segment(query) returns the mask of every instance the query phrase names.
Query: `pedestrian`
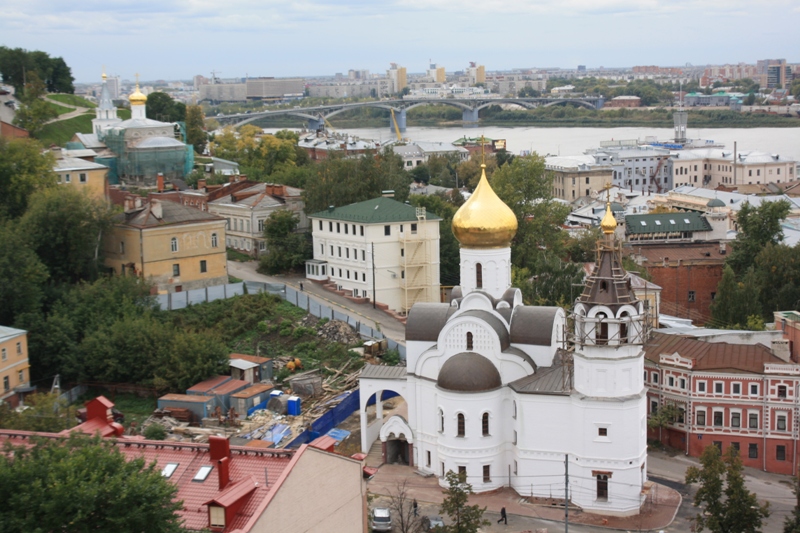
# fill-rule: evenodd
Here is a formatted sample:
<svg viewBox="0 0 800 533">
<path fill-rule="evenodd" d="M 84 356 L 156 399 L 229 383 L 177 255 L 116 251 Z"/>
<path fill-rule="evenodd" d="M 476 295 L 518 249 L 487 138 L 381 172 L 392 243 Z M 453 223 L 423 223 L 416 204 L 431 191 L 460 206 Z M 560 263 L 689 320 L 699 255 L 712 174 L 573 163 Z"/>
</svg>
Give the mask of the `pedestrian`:
<svg viewBox="0 0 800 533">
<path fill-rule="evenodd" d="M 413 516 L 416 517 L 418 516 L 418 504 L 416 499 L 414 499 L 412 505 L 413 512 Z"/>
<path fill-rule="evenodd" d="M 300 291 L 302 292 L 304 291 L 304 287 L 303 282 L 300 282 L 299 285 Z"/>
<path fill-rule="evenodd" d="M 500 518 L 497 522 L 497 523 L 504 522 L 505 525 L 507 525 L 507 518 L 506 511 L 505 507 L 502 507 L 501 510 L 500 514 Z"/>
</svg>

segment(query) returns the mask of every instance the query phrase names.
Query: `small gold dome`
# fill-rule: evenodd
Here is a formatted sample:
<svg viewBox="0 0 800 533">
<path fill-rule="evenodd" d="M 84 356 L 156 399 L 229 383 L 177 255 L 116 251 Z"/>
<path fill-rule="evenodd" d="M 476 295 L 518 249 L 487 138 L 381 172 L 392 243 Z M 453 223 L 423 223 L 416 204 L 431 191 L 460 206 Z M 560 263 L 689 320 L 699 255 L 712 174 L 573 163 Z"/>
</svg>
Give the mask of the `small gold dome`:
<svg viewBox="0 0 800 533">
<path fill-rule="evenodd" d="M 606 211 L 604 216 L 600 224 L 603 233 L 608 234 L 613 234 L 617 227 L 617 222 L 611 210 L 610 203 L 606 203 Z"/>
<path fill-rule="evenodd" d="M 501 248 L 508 247 L 518 228 L 518 223 L 514 213 L 497 195 L 490 186 L 485 173 L 485 165 L 482 165 L 482 174 L 478 185 L 470 198 L 459 209 L 452 220 L 452 229 L 455 236 L 462 246 L 469 248 Z"/>
<path fill-rule="evenodd" d="M 131 105 L 145 105 L 147 100 L 147 96 L 140 91 L 138 83 L 137 83 L 135 91 L 129 96 L 129 100 Z"/>
</svg>

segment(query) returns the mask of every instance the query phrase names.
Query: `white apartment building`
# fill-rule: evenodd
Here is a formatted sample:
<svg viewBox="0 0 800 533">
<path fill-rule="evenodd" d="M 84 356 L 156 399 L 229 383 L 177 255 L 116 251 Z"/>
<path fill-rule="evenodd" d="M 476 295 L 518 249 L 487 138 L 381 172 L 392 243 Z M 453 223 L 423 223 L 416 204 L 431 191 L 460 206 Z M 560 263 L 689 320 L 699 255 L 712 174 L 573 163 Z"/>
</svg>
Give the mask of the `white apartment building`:
<svg viewBox="0 0 800 533">
<path fill-rule="evenodd" d="M 406 314 L 413 304 L 419 302 L 440 302 L 439 217 L 420 208 L 398 202 L 390 198 L 381 197 L 337 208 L 333 208 L 310 215 L 314 252 L 313 259 L 306 262 L 306 279 L 329 282 L 354 297 L 371 299 L 401 314 Z"/>
<path fill-rule="evenodd" d="M 739 151 L 734 159 L 734 150 L 717 148 L 706 149 L 684 150 L 673 152 L 671 156 L 672 178 L 675 187 L 685 185 L 715 189 L 720 185 L 728 187 L 745 184 L 749 185 L 779 183 L 784 183 L 796 179 L 795 172 L 797 161 L 778 154 L 772 154 L 756 151 Z"/>
<path fill-rule="evenodd" d="M 208 212 L 223 217 L 227 220 L 226 247 L 257 257 L 261 253 L 266 251 L 266 243 L 263 234 L 265 220 L 276 210 L 286 209 L 295 214 L 299 220 L 298 231 L 308 231 L 308 220 L 304 212 L 304 202 L 302 198 L 303 190 L 278 184 L 260 183 L 251 187 L 237 191 L 207 204 Z"/>
</svg>

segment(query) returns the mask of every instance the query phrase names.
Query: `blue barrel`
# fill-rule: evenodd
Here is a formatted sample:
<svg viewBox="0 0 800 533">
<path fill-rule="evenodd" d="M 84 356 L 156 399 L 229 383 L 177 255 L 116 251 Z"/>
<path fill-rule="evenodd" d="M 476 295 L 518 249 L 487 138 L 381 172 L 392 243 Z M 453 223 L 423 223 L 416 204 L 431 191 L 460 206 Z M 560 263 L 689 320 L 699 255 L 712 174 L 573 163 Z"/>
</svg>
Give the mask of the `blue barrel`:
<svg viewBox="0 0 800 533">
<path fill-rule="evenodd" d="M 287 414 L 294 416 L 299 416 L 301 413 L 301 400 L 298 396 L 293 396 L 289 398 L 287 406 Z"/>
</svg>

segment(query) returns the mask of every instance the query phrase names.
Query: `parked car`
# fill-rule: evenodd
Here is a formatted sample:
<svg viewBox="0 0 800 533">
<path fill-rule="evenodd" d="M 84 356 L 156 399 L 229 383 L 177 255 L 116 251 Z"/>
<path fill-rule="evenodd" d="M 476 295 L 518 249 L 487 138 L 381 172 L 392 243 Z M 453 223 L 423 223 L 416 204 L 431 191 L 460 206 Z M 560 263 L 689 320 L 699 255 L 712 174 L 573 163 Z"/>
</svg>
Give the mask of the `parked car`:
<svg viewBox="0 0 800 533">
<path fill-rule="evenodd" d="M 423 516 L 421 519 L 422 531 L 429 532 L 443 531 L 445 525 L 441 517 L 431 515 L 433 516 Z"/>
<path fill-rule="evenodd" d="M 392 523 L 390 509 L 386 508 L 374 508 L 372 512 L 371 530 L 377 532 L 392 532 Z"/>
</svg>

